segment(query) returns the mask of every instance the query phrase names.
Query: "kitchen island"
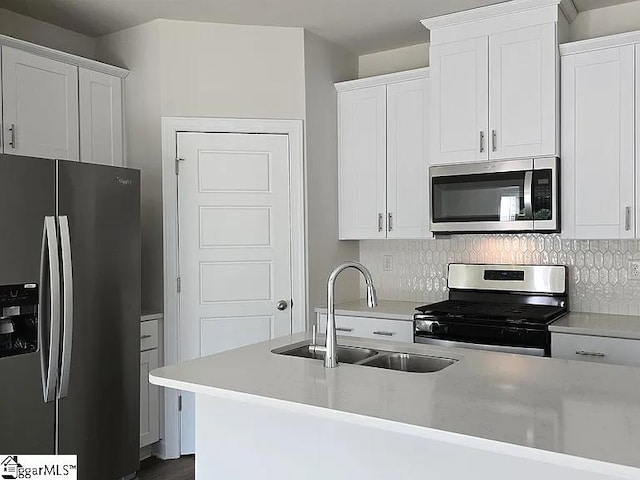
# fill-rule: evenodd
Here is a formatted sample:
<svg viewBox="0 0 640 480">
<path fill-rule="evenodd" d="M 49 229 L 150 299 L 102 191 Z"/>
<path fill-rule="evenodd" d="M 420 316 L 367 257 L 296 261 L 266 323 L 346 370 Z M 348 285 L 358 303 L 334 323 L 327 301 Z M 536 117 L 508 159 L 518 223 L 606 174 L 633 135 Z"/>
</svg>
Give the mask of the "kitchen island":
<svg viewBox="0 0 640 480">
<path fill-rule="evenodd" d="M 451 365 L 435 373 L 407 373 L 360 365 L 341 364 L 338 368 L 325 369 L 321 360 L 280 355 L 271 352 L 286 345 L 309 342 L 306 334 L 298 334 L 152 371 L 150 383 L 196 393 L 196 479 L 224 478 L 303 479 L 346 478 L 400 479 L 425 478 L 441 480 L 475 478 L 537 480 L 541 478 L 571 480 L 640 479 L 640 369 L 508 354 L 351 338 L 338 341 L 350 345 L 392 351 L 400 351 L 458 360 Z"/>
</svg>

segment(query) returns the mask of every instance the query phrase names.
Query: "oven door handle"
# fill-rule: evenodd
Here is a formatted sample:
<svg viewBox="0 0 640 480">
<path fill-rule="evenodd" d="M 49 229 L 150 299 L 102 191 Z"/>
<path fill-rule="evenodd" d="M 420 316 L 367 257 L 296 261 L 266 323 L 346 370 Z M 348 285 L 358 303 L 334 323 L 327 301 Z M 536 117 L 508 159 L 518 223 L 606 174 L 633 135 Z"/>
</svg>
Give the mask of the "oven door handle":
<svg viewBox="0 0 640 480">
<path fill-rule="evenodd" d="M 434 345 L 437 346 L 484 350 L 496 352 L 521 354 L 533 356 L 545 356 L 545 348 L 527 347 L 520 347 L 504 345 L 497 345 L 447 340 L 416 334 L 414 337 L 414 343 Z"/>
<path fill-rule="evenodd" d="M 525 172 L 524 185 L 524 193 L 525 215 L 525 220 L 533 220 L 533 171 L 530 170 Z"/>
</svg>

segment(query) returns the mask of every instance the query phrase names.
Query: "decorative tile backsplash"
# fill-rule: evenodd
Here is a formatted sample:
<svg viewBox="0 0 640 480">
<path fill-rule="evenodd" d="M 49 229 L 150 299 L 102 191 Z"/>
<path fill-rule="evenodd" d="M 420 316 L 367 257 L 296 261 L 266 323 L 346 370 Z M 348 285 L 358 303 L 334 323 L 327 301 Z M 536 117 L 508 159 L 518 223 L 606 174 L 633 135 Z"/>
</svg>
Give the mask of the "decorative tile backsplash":
<svg viewBox="0 0 640 480">
<path fill-rule="evenodd" d="M 526 234 L 506 235 L 461 235 L 431 240 L 368 240 L 360 242 L 360 261 L 371 269 L 380 299 L 401 300 L 430 303 L 447 297 L 446 275 L 448 263 L 546 264 L 568 265 L 569 269 L 569 295 L 570 309 L 576 311 L 621 314 L 640 314 L 640 281 L 629 278 L 629 260 L 640 259 L 640 240 L 564 240 L 558 235 Z M 392 271 L 384 271 L 384 256 L 392 255 Z"/>
</svg>

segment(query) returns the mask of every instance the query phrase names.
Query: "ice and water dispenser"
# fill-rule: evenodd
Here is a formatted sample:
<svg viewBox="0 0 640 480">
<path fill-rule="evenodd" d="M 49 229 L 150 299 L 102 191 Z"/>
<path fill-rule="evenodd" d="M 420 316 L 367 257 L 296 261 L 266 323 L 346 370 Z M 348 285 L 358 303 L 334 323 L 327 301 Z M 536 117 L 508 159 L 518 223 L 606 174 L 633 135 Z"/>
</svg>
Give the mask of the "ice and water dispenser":
<svg viewBox="0 0 640 480">
<path fill-rule="evenodd" d="M 0 285 L 0 358 L 36 352 L 38 348 L 38 286 L 34 284 L 21 284 L 17 285 Z"/>
</svg>

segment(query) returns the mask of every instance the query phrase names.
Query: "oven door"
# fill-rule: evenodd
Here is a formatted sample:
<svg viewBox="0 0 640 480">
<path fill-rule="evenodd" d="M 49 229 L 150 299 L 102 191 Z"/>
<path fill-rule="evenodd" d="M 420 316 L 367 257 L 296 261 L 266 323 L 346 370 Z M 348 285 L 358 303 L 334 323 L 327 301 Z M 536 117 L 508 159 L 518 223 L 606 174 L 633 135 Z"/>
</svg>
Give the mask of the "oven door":
<svg viewBox="0 0 640 480">
<path fill-rule="evenodd" d="M 556 231 L 558 214 L 557 203 L 557 158 L 543 158 L 444 166 L 430 167 L 431 203 L 430 229 L 436 233 L 475 232 Z"/>
</svg>

